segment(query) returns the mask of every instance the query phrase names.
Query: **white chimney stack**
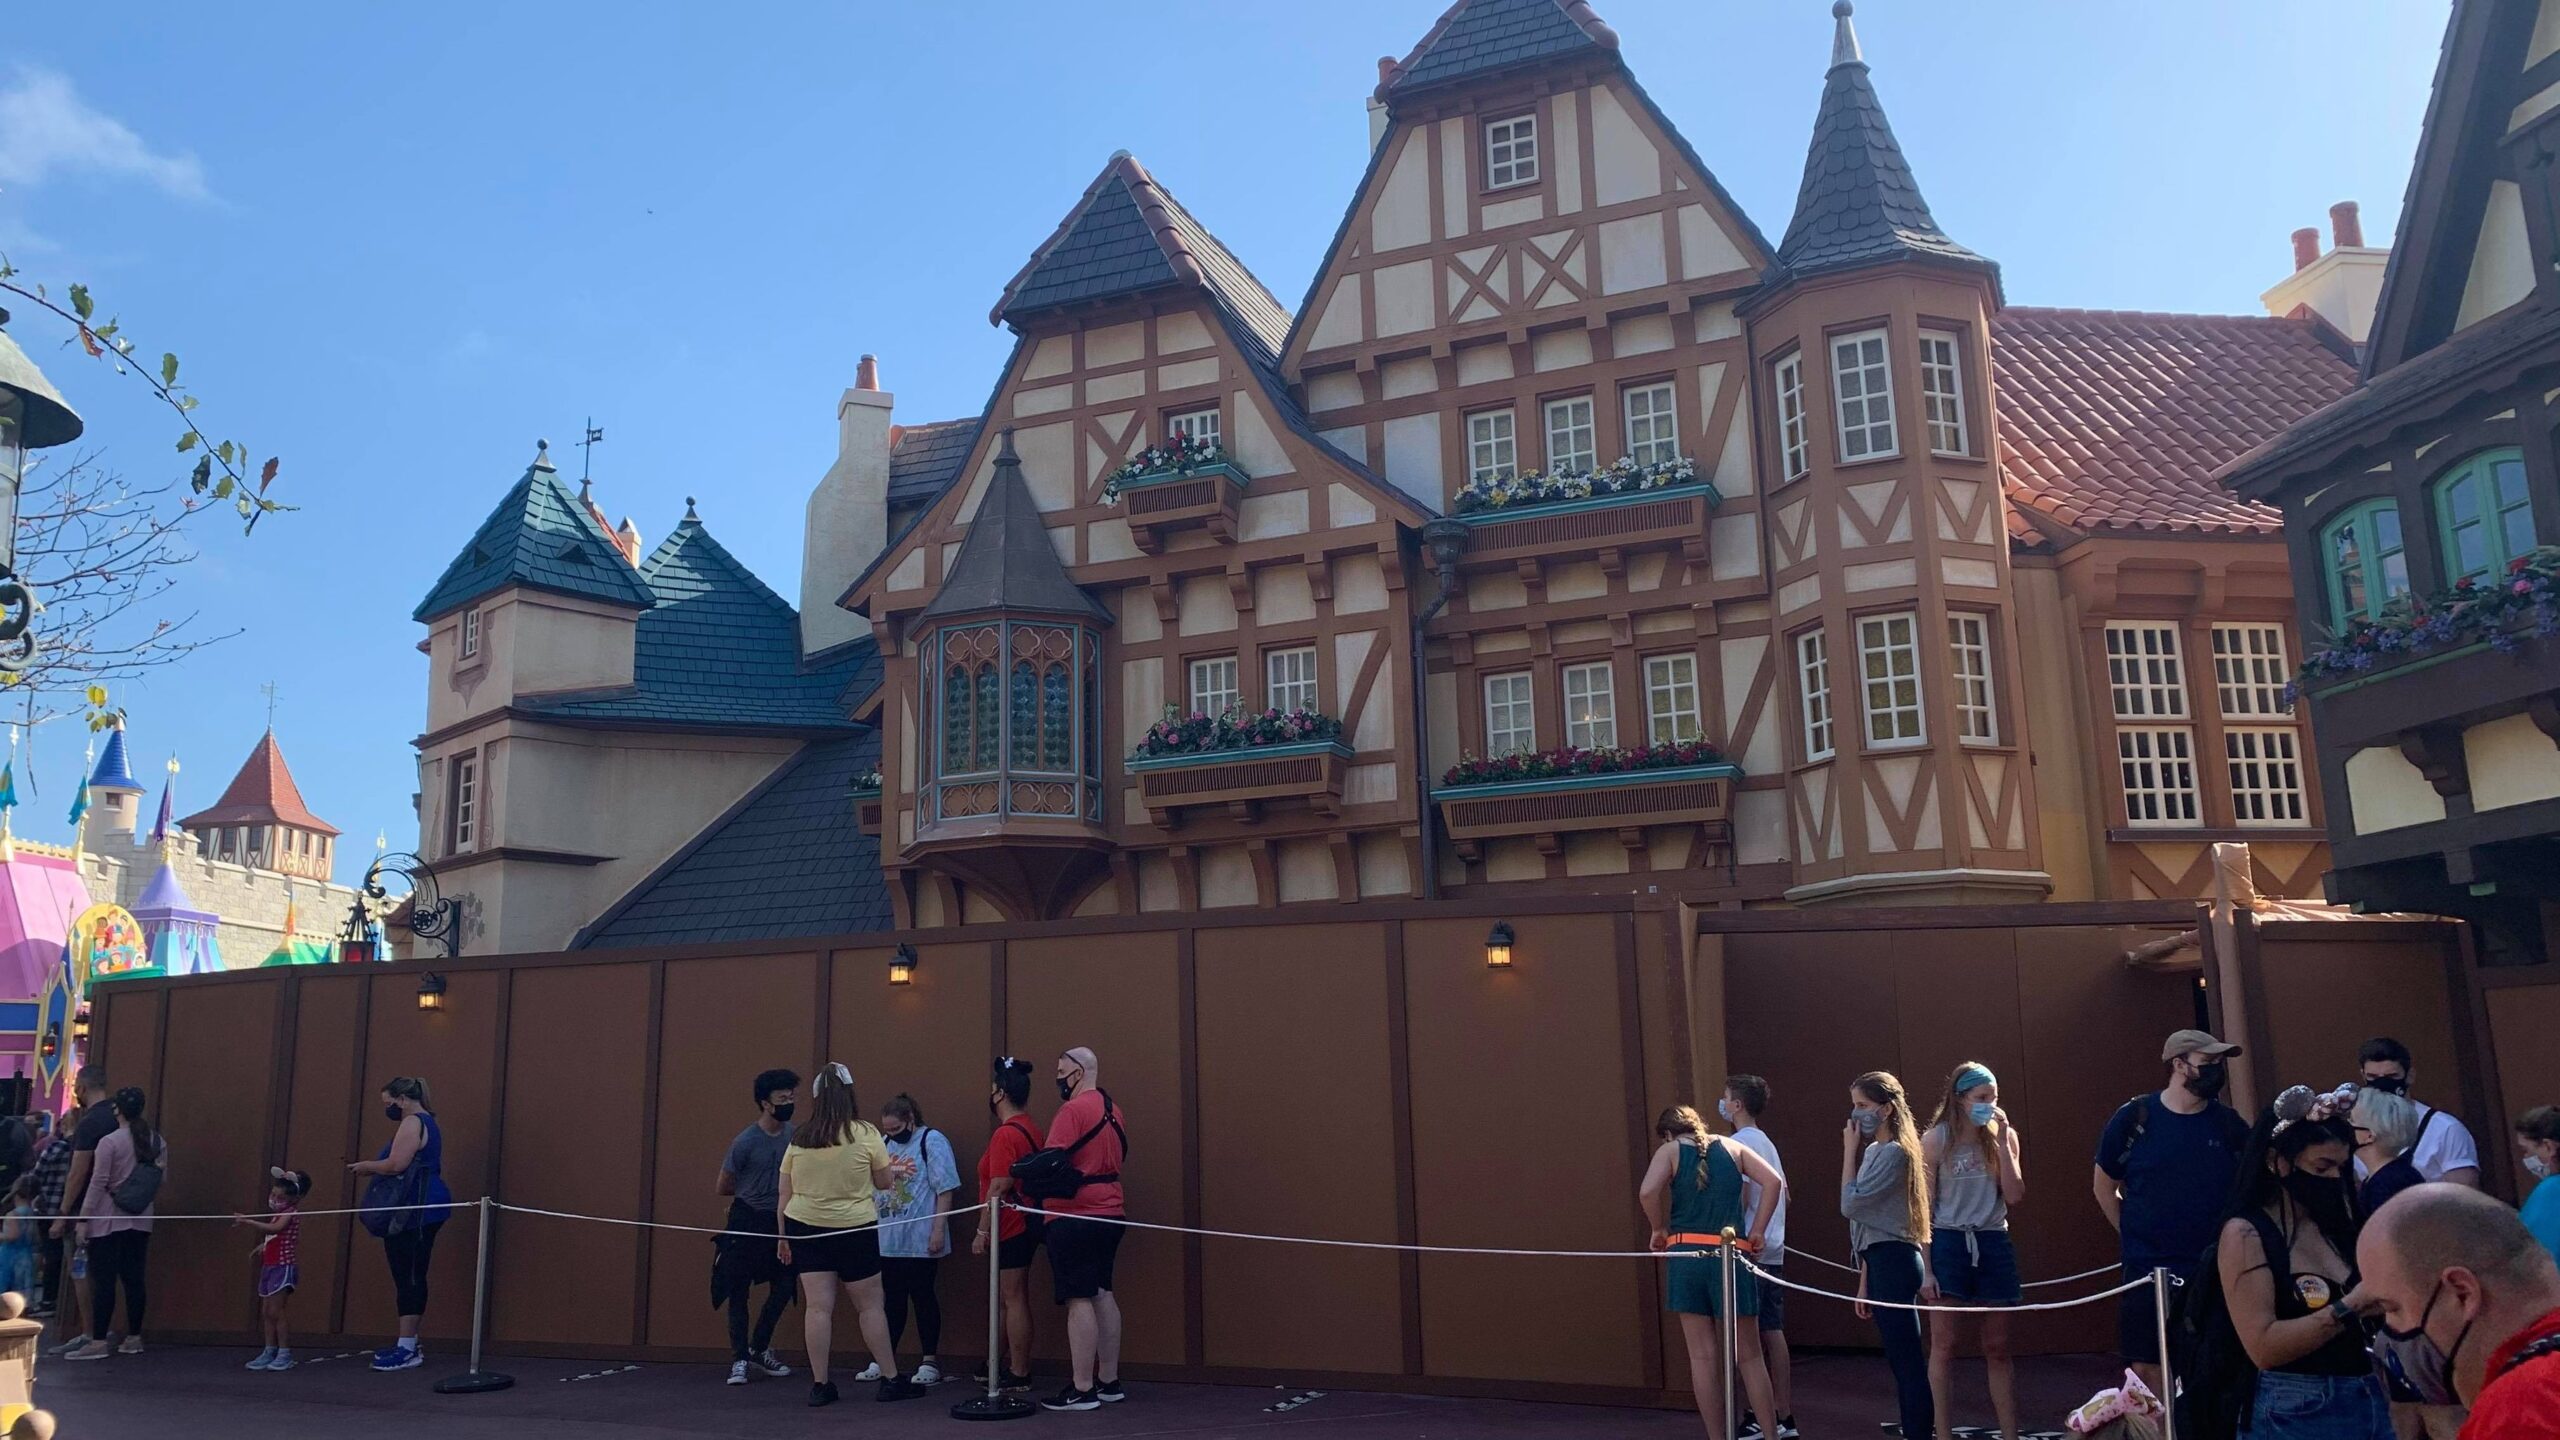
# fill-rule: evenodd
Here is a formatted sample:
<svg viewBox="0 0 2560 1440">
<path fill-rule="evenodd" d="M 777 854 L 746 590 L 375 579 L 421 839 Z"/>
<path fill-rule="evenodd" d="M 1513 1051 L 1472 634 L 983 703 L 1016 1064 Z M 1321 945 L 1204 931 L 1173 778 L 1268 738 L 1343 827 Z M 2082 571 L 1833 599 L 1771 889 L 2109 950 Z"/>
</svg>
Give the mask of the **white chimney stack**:
<svg viewBox="0 0 2560 1440">
<path fill-rule="evenodd" d="M 2374 318 L 2389 252 L 2387 248 L 2366 246 L 2356 201 L 2344 201 L 2330 207 L 2332 248 L 2322 253 L 2320 231 L 2308 226 L 2291 233 L 2293 271 L 2262 295 L 2262 302 L 2272 316 L 2317 315 L 2359 346 L 2365 343 Z"/>
<path fill-rule="evenodd" d="M 861 355 L 854 388 L 844 391 L 839 403 L 839 454 L 808 501 L 799 613 L 803 656 L 857 639 L 869 632 L 865 620 L 837 604 L 844 592 L 885 548 L 894 395 L 879 388 L 876 357 Z"/>
</svg>

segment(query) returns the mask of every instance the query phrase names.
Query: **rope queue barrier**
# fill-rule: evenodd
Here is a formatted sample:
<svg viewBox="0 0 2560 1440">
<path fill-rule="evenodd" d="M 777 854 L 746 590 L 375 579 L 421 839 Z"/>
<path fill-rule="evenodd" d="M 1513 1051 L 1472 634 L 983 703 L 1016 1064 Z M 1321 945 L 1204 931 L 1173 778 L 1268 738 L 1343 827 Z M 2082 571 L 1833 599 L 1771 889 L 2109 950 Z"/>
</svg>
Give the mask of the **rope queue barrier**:
<svg viewBox="0 0 2560 1440">
<path fill-rule="evenodd" d="M 878 1230 L 892 1224 L 918 1223 L 912 1219 L 904 1221 L 876 1221 L 866 1225 L 794 1236 L 764 1231 L 743 1231 L 559 1211 L 492 1201 L 496 1209 L 513 1213 L 638 1228 L 668 1230 L 712 1236 L 770 1240 L 799 1241 L 829 1239 Z M 982 1212 L 990 1208 L 988 1201 L 939 1213 L 941 1219 Z"/>
<path fill-rule="evenodd" d="M 2045 1288 L 2078 1282 L 2121 1270 L 2120 1265 L 2105 1265 L 2071 1275 L 2052 1279 L 2021 1282 L 2023 1289 Z M 1789 1257 L 1806 1259 L 1845 1273 L 1857 1274 L 1857 1266 L 1842 1263 L 1815 1253 L 1787 1246 L 1784 1253 Z"/>
</svg>

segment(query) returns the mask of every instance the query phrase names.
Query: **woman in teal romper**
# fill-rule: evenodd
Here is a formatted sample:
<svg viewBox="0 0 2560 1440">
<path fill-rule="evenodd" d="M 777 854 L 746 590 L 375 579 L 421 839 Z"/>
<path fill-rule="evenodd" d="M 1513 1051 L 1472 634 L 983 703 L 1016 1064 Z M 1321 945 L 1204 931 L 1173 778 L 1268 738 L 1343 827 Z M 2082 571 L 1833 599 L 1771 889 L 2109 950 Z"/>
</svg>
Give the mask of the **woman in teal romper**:
<svg viewBox="0 0 2560 1440">
<path fill-rule="evenodd" d="M 1720 1349 L 1724 1296 L 1716 1241 L 1728 1226 L 1745 1238 L 1764 1234 L 1783 1195 L 1785 1180 L 1761 1156 L 1709 1132 L 1693 1107 L 1676 1105 L 1660 1114 L 1655 1129 L 1659 1144 L 1640 1188 L 1639 1200 L 1651 1227 L 1651 1249 L 1677 1257 L 1666 1262 L 1668 1308 L 1679 1316 L 1689 1357 L 1693 1391 L 1709 1436 L 1726 1436 Z M 1737 1325 L 1737 1369 L 1754 1414 L 1769 1416 L 1777 1413 L 1756 1322 Z M 1733 1298 L 1736 1315 L 1757 1316 L 1756 1278 L 1738 1269 Z M 1756 1214 L 1743 1215 L 1744 1179 L 1761 1186 Z"/>
</svg>

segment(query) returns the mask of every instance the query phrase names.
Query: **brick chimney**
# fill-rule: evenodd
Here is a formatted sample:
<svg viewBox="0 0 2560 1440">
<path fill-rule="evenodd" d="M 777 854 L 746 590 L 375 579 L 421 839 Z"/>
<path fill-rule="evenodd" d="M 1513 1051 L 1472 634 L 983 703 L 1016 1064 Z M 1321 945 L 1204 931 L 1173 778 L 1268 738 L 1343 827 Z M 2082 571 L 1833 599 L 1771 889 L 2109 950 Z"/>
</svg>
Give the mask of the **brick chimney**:
<svg viewBox="0 0 2560 1440">
<path fill-rule="evenodd" d="M 2357 202 L 2343 201 L 2329 207 L 2332 247 L 2323 253 L 2319 229 L 2310 226 L 2292 232 L 2293 271 L 2261 296 L 2268 313 L 2280 316 L 2319 316 L 2357 345 L 2363 345 L 2371 327 L 2388 258 L 2388 249 L 2365 246 Z"/>
<path fill-rule="evenodd" d="M 837 600 L 885 546 L 894 395 L 879 388 L 877 358 L 866 353 L 858 361 L 855 386 L 843 392 L 839 402 L 839 453 L 807 505 L 800 607 L 802 648 L 804 656 L 866 635 L 867 622 L 838 606 Z"/>
<path fill-rule="evenodd" d="M 1377 62 L 1378 84 L 1367 102 L 1369 141 L 1373 154 L 1382 141 L 1388 128 L 1388 115 L 1384 94 L 1398 67 L 1397 62 L 1393 56 L 1381 56 Z"/>
</svg>

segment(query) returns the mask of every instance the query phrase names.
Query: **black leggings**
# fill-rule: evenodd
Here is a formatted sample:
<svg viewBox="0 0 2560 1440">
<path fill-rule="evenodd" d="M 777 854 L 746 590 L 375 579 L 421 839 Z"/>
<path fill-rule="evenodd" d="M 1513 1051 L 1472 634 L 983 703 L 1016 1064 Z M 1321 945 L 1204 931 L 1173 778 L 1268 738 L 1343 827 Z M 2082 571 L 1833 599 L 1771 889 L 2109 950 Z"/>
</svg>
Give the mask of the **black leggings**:
<svg viewBox="0 0 2560 1440">
<path fill-rule="evenodd" d="M 395 1232 L 384 1237 L 384 1246 L 395 1288 L 396 1314 L 402 1318 L 423 1316 L 428 1298 L 428 1281 L 434 1244 L 443 1222 L 439 1221 L 414 1230 Z"/>
<path fill-rule="evenodd" d="M 903 1337 L 908 1304 L 914 1305 L 920 1355 L 937 1355 L 942 1320 L 936 1282 L 939 1259 L 926 1257 L 884 1257 L 881 1263 L 888 1321 L 893 1348 Z"/>
<path fill-rule="evenodd" d="M 1871 1311 L 1896 1385 L 1900 1422 L 1904 1436 L 1930 1436 L 1935 1434 L 1934 1399 L 1929 1377 L 1927 1355 L 1917 1312 L 1877 1307 Z M 1920 1250 L 1908 1241 L 1872 1244 L 1861 1255 L 1866 1271 L 1867 1293 L 1871 1300 L 1909 1304 L 1917 1301 L 1923 1272 Z"/>
<path fill-rule="evenodd" d="M 138 1336 L 143 1328 L 146 1304 L 145 1275 L 150 1231 L 128 1230 L 97 1236 L 88 1242 L 89 1274 L 92 1291 L 91 1337 L 99 1342 L 108 1339 L 119 1285 L 123 1288 L 127 1313 L 128 1335 Z"/>
</svg>

